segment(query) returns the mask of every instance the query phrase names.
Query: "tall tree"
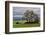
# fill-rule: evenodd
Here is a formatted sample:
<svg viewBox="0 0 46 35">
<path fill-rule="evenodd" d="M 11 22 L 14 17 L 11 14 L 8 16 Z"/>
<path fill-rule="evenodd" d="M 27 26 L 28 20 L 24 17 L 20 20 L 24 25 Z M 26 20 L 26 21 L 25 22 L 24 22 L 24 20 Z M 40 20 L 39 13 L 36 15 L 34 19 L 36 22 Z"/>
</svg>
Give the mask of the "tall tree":
<svg viewBox="0 0 46 35">
<path fill-rule="evenodd" d="M 30 18 L 31 20 L 34 14 L 32 9 L 30 12 L 28 9 L 24 14 L 25 17 L 28 23 L 29 22 L 31 21 Z"/>
<path fill-rule="evenodd" d="M 27 22 L 31 22 L 31 21 L 35 20 L 35 22 L 39 22 L 39 18 L 38 15 L 33 12 L 33 10 L 29 11 L 28 9 L 24 14 L 25 18 L 26 18 Z"/>
</svg>

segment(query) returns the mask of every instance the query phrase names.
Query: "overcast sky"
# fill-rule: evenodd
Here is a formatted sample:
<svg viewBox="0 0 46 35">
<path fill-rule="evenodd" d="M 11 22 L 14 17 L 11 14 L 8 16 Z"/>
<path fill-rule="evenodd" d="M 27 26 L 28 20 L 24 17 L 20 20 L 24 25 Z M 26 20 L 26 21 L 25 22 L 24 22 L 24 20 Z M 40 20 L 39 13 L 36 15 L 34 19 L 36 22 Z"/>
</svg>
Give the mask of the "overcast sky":
<svg viewBox="0 0 46 35">
<path fill-rule="evenodd" d="M 34 7 L 13 7 L 13 17 L 22 17 L 25 11 L 26 13 L 26 10 L 31 10 L 29 11 L 33 10 L 34 12 L 35 13 L 39 15 L 40 15 L 40 8 L 36 7 L 38 8 Z"/>
</svg>

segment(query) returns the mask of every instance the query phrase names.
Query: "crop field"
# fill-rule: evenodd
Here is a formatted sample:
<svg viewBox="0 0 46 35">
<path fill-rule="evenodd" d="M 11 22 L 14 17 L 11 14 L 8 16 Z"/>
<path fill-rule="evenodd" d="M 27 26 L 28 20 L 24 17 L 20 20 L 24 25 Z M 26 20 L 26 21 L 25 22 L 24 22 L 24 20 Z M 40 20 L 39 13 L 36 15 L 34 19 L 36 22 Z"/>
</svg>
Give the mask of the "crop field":
<svg viewBox="0 0 46 35">
<path fill-rule="evenodd" d="M 39 27 L 40 25 L 40 23 L 34 23 L 30 24 L 32 23 L 28 24 L 26 24 L 24 23 L 28 21 L 25 20 L 15 20 L 17 21 L 13 21 L 13 28 L 19 28 L 30 27 Z M 20 24 L 15 24 L 18 22 Z"/>
</svg>

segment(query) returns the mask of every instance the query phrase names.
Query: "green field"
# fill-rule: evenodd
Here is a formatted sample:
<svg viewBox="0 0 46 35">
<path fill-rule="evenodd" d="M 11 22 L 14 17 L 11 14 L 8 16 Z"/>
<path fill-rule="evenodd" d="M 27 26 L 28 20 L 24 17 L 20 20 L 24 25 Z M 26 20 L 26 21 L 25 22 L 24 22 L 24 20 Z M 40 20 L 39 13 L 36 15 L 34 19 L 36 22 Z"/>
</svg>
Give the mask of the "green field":
<svg viewBox="0 0 46 35">
<path fill-rule="evenodd" d="M 34 24 L 35 23 L 30 24 L 32 23 L 28 24 L 23 24 L 28 21 L 24 20 L 19 20 L 17 21 L 13 21 L 13 28 L 19 28 L 30 27 L 39 27 L 40 25 L 40 23 L 36 23 Z M 16 22 L 19 22 L 19 24 L 16 24 Z"/>
</svg>

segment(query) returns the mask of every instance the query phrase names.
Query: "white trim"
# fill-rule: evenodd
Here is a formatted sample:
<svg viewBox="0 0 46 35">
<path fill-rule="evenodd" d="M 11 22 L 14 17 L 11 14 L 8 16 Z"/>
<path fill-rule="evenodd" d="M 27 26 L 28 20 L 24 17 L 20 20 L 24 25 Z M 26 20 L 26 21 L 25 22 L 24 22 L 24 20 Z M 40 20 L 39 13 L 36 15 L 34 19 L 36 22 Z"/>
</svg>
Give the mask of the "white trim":
<svg viewBox="0 0 46 35">
<path fill-rule="evenodd" d="M 15 4 L 17 3 L 13 4 L 15 3 L 10 3 L 9 8 L 10 17 L 9 15 L 10 20 L 9 25 L 10 27 L 9 28 L 10 32 L 15 32 L 26 31 L 32 31 L 43 30 L 43 5 L 39 5 L 27 4 Z M 13 7 L 40 7 L 40 21 L 41 19 L 40 23 L 40 27 L 36 27 L 28 28 L 13 28 Z"/>
</svg>

